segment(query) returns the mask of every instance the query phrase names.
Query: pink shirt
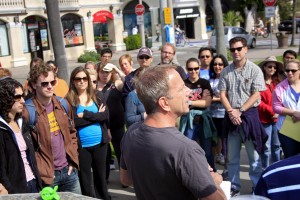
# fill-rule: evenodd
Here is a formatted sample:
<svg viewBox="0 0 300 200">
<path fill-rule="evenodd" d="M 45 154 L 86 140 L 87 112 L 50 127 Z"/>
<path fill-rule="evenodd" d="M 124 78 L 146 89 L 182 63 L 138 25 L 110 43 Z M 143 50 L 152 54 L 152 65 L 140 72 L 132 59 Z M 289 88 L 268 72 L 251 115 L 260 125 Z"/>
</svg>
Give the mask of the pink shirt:
<svg viewBox="0 0 300 200">
<path fill-rule="evenodd" d="M 16 140 L 20 151 L 24 166 L 25 170 L 26 178 L 27 182 L 30 181 L 35 178 L 35 177 L 32 170 L 30 165 L 28 161 L 26 153 L 27 147 L 26 143 L 21 132 L 17 133 L 15 133 Z"/>
</svg>

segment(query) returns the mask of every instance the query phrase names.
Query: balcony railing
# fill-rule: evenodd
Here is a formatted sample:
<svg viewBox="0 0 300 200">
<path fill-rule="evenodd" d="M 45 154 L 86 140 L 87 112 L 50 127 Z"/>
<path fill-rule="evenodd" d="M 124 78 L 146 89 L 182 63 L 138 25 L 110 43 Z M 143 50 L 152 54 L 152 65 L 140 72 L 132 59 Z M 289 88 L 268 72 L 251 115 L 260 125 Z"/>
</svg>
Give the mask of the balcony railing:
<svg viewBox="0 0 300 200">
<path fill-rule="evenodd" d="M 60 0 L 58 1 L 59 3 L 59 7 L 61 11 L 74 10 L 79 10 L 79 0 Z"/>
<path fill-rule="evenodd" d="M 4 14 L 2 13 L 8 14 L 17 13 L 21 13 L 25 11 L 25 5 L 24 1 L 26 0 L 0 0 L 0 14 Z"/>
</svg>

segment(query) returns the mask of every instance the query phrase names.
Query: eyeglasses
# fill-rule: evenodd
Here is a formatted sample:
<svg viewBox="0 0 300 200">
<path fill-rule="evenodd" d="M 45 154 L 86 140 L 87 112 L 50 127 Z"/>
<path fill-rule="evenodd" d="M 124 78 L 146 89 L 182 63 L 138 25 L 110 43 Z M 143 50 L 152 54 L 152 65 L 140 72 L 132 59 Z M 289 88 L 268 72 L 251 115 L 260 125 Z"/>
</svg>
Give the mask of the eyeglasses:
<svg viewBox="0 0 300 200">
<path fill-rule="evenodd" d="M 55 80 L 48 82 L 41 82 L 41 87 L 45 88 L 49 86 L 49 82 L 50 83 L 52 87 L 56 85 L 57 81 Z"/>
<path fill-rule="evenodd" d="M 93 80 L 92 82 L 93 84 L 97 84 L 97 80 Z"/>
<path fill-rule="evenodd" d="M 288 60 L 292 59 L 295 59 L 295 57 L 294 57 L 287 56 L 283 58 L 286 59 L 290 59 Z"/>
<path fill-rule="evenodd" d="M 204 56 L 200 56 L 201 59 L 206 58 L 210 58 L 212 56 L 206 55 L 202 55 Z"/>
<path fill-rule="evenodd" d="M 243 48 L 244 46 L 241 47 L 233 48 L 228 49 L 233 53 L 237 50 L 239 53 Z"/>
<path fill-rule="evenodd" d="M 277 66 L 275 65 L 267 65 L 269 66 L 265 66 L 270 69 L 272 68 L 277 69 Z"/>
<path fill-rule="evenodd" d="M 224 66 L 224 64 L 222 63 L 213 63 L 214 66 Z"/>
<path fill-rule="evenodd" d="M 197 71 L 201 68 L 199 67 L 195 68 L 187 68 L 187 70 L 191 72 L 192 71 Z"/>
<path fill-rule="evenodd" d="M 76 82 L 82 82 L 80 81 L 87 82 L 88 80 L 88 78 L 86 77 L 75 77 L 73 80 Z"/>
<path fill-rule="evenodd" d="M 138 58 L 142 60 L 145 59 L 147 60 L 151 58 L 148 56 L 139 56 Z"/>
<path fill-rule="evenodd" d="M 292 72 L 293 74 L 297 72 L 299 69 L 285 69 L 286 74 L 287 73 Z"/>
<path fill-rule="evenodd" d="M 164 54 L 168 54 L 173 55 L 175 53 L 164 51 L 161 52 Z"/>
<path fill-rule="evenodd" d="M 25 99 L 25 94 L 23 93 L 21 94 L 14 95 L 14 99 L 16 103 L 17 102 L 21 101 L 22 98 Z"/>
</svg>

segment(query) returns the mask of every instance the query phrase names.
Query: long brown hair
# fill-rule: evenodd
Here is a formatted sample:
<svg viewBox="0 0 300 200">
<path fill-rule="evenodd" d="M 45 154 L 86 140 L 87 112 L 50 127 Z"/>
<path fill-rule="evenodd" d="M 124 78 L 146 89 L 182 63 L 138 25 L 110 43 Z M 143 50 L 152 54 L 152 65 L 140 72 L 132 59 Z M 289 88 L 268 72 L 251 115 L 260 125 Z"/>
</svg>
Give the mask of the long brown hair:
<svg viewBox="0 0 300 200">
<path fill-rule="evenodd" d="M 74 84 L 74 79 L 76 75 L 80 72 L 84 72 L 86 75 L 88 80 L 87 95 L 88 95 L 87 102 L 94 101 L 97 105 L 97 102 L 94 89 L 93 89 L 89 73 L 88 72 L 85 68 L 81 67 L 76 67 L 72 72 L 70 77 L 70 81 L 69 90 L 66 98 L 72 106 L 76 106 L 77 107 L 80 103 L 78 92 Z"/>
</svg>

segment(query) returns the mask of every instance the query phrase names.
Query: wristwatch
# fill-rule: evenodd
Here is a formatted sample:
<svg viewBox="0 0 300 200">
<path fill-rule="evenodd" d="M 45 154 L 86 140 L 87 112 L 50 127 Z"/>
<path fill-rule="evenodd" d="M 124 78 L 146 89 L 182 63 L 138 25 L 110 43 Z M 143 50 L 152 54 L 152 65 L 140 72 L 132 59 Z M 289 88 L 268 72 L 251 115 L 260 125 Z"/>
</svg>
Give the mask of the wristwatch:
<svg viewBox="0 0 300 200">
<path fill-rule="evenodd" d="M 242 114 L 245 110 L 241 107 L 239 110 Z"/>
</svg>

